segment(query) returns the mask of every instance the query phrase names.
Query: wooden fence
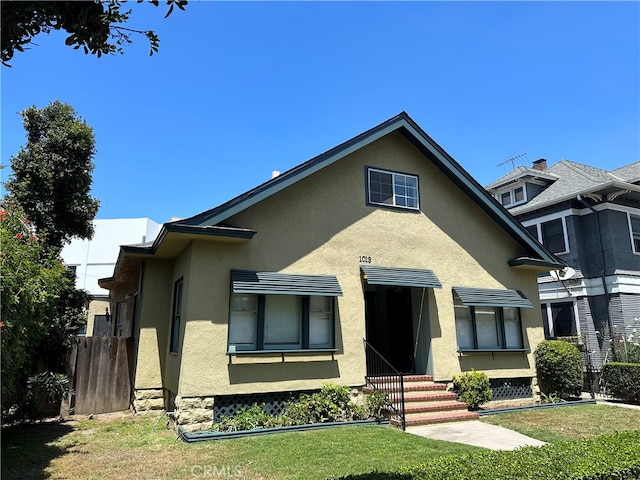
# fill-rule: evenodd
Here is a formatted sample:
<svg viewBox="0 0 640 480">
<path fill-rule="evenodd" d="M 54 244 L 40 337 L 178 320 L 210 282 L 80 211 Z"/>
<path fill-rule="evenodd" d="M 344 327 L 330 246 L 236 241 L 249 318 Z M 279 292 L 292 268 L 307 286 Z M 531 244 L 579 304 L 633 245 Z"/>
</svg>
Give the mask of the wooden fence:
<svg viewBox="0 0 640 480">
<path fill-rule="evenodd" d="M 133 351 L 133 339 L 125 337 L 75 337 L 68 358 L 68 371 L 75 394 L 70 400 L 68 408 L 72 408 L 75 414 L 94 414 L 126 410 L 130 407 Z"/>
</svg>

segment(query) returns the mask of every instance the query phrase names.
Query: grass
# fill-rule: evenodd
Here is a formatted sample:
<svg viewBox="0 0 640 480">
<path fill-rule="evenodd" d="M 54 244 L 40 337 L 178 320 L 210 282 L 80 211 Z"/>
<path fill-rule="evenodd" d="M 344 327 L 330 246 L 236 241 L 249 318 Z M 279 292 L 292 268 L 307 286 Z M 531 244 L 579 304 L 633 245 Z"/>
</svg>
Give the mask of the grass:
<svg viewBox="0 0 640 480">
<path fill-rule="evenodd" d="M 577 405 L 566 407 L 528 410 L 481 417 L 483 422 L 505 427 L 516 431 L 528 436 L 550 443 L 566 440 L 577 440 L 620 431 L 640 429 L 640 410 L 630 409 L 606 405 Z"/>
<path fill-rule="evenodd" d="M 82 419 L 65 423 L 44 423 L 7 428 L 2 430 L 2 479 L 100 479 L 159 479 L 240 478 L 250 480 L 319 480 L 342 475 L 364 473 L 372 470 L 391 471 L 398 467 L 426 462 L 438 456 L 471 454 L 482 450 L 476 447 L 427 439 L 401 432 L 390 427 L 372 426 L 346 427 L 186 444 L 178 440 L 172 430 L 168 430 L 158 416 L 128 416 L 107 420 L 100 416 L 92 420 Z M 621 430 L 640 430 L 640 411 L 605 405 L 582 405 L 567 407 L 533 410 L 482 417 L 482 421 L 509 428 L 538 439 L 552 443 L 562 440 L 588 438 Z"/>
<path fill-rule="evenodd" d="M 48 423 L 21 426 L 3 430 L 2 455 L 2 479 L 124 479 L 239 478 L 256 480 L 285 479 L 321 480 L 332 476 L 367 472 L 373 469 L 390 470 L 400 466 L 413 464 L 444 455 L 459 455 L 483 450 L 476 447 L 427 439 L 403 433 L 390 427 L 374 426 L 347 427 L 187 444 L 177 440 L 173 431 L 166 430 L 163 422 L 154 430 L 158 417 L 142 416 L 106 421 L 97 419 L 58 424 Z"/>
</svg>

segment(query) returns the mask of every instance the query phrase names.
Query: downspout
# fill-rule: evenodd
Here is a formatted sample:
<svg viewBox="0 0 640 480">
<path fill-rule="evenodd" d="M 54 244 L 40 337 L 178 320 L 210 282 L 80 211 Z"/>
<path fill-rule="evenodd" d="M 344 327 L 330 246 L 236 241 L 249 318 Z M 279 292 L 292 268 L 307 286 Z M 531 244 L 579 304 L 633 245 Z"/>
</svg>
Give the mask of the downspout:
<svg viewBox="0 0 640 480">
<path fill-rule="evenodd" d="M 610 341 L 613 333 L 613 328 L 611 312 L 611 306 L 610 293 L 607 288 L 606 281 L 606 263 L 600 225 L 599 217 L 596 210 L 587 202 L 583 198 L 579 193 L 576 197 L 578 201 L 591 210 L 596 220 L 596 228 L 599 244 L 599 248 L 601 264 L 601 281 L 604 291 L 607 307 L 607 323 L 609 330 Z M 615 353 L 613 353 L 614 359 L 615 361 Z M 613 348 L 611 352 L 614 352 Z"/>
</svg>

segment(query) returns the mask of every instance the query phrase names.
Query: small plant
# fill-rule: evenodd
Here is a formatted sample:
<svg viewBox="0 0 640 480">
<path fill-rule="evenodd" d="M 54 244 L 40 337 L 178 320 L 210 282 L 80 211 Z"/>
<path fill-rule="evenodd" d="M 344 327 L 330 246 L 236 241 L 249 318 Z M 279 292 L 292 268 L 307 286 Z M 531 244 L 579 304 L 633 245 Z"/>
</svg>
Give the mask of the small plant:
<svg viewBox="0 0 640 480">
<path fill-rule="evenodd" d="M 391 403 L 389 399 L 389 395 L 385 392 L 377 390 L 367 395 L 366 404 L 369 416 L 377 419 L 381 419 L 385 418 L 388 414 L 391 407 Z"/>
<path fill-rule="evenodd" d="M 43 372 L 29 378 L 27 385 L 27 400 L 31 414 L 37 417 L 46 416 L 58 415 L 60 410 L 60 403 L 64 396 L 70 393 L 69 380 L 64 374 L 48 372 Z"/>
<path fill-rule="evenodd" d="M 218 431 L 227 431 L 250 430 L 262 428 L 273 418 L 264 411 L 264 404 L 254 404 L 249 407 L 242 407 L 233 416 L 223 416 L 220 421 L 213 427 Z"/>
<path fill-rule="evenodd" d="M 459 394 L 459 400 L 468 404 L 469 410 L 473 411 L 478 410 L 480 405 L 491 400 L 493 396 L 488 376 L 484 373 L 473 370 L 471 372 L 467 372 L 453 378 L 454 390 Z"/>
<path fill-rule="evenodd" d="M 544 340 L 539 344 L 534 353 L 537 377 L 541 392 L 548 396 L 554 394 L 564 399 L 579 396 L 582 389 L 583 374 L 582 369 L 582 356 L 577 347 L 566 342 L 555 340 Z"/>
<path fill-rule="evenodd" d="M 556 393 L 552 393 L 548 395 L 542 392 L 541 391 L 540 397 L 541 395 L 541 403 L 545 404 L 548 403 L 559 403 L 563 402 L 563 399 Z"/>
</svg>

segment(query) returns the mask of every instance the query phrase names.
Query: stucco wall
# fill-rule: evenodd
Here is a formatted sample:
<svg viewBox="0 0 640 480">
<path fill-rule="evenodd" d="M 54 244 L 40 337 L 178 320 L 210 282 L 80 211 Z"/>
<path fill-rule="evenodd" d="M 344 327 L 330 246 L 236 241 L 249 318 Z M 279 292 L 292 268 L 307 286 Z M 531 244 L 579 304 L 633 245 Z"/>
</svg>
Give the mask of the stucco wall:
<svg viewBox="0 0 640 480">
<path fill-rule="evenodd" d="M 142 282 L 142 295 L 137 324 L 137 359 L 135 367 L 135 379 L 134 384 L 136 389 L 157 389 L 162 388 L 168 348 L 168 339 L 170 323 L 170 315 L 172 291 L 172 282 L 173 262 L 162 260 L 146 260 Z"/>
<path fill-rule="evenodd" d="M 452 286 L 520 289 L 536 308 L 521 310 L 525 347 L 533 348 L 543 337 L 535 271 L 509 268 L 507 261 L 524 253 L 521 247 L 419 152 L 398 133 L 393 133 L 229 219 L 228 223 L 257 230 L 254 240 L 238 245 L 200 241 L 194 242 L 191 250 L 189 284 L 185 286 L 189 305 L 183 313 L 184 325 L 179 362 L 168 361 L 167 380 L 173 382 L 179 373 L 179 395 L 200 396 L 317 388 L 325 381 L 358 386 L 364 382 L 365 363 L 362 339 L 365 334 L 363 287 L 359 268 L 361 255 L 370 256 L 372 265 L 423 268 L 432 269 L 444 285 L 429 295 L 429 314 L 434 373 L 436 379 L 449 379 L 456 373 L 473 368 L 486 371 L 492 377 L 533 376 L 533 355 L 519 353 L 475 354 L 459 357 L 457 353 L 452 294 Z M 333 362 L 327 355 L 286 356 L 283 364 L 279 356 L 233 357 L 231 366 L 226 353 L 231 268 L 336 275 L 345 295 L 337 300 L 336 346 L 339 350 Z M 419 175 L 421 212 L 417 213 L 369 206 L 365 202 L 365 165 Z M 170 279 L 168 289 L 156 289 L 162 298 L 171 297 L 171 286 L 181 268 L 177 266 L 172 273 L 162 272 Z M 157 314 L 169 319 L 170 306 L 155 307 Z M 162 344 L 148 331 L 144 343 Z M 141 375 L 144 384 L 155 383 L 157 376 Z M 155 320 L 154 327 L 163 322 Z"/>
</svg>

